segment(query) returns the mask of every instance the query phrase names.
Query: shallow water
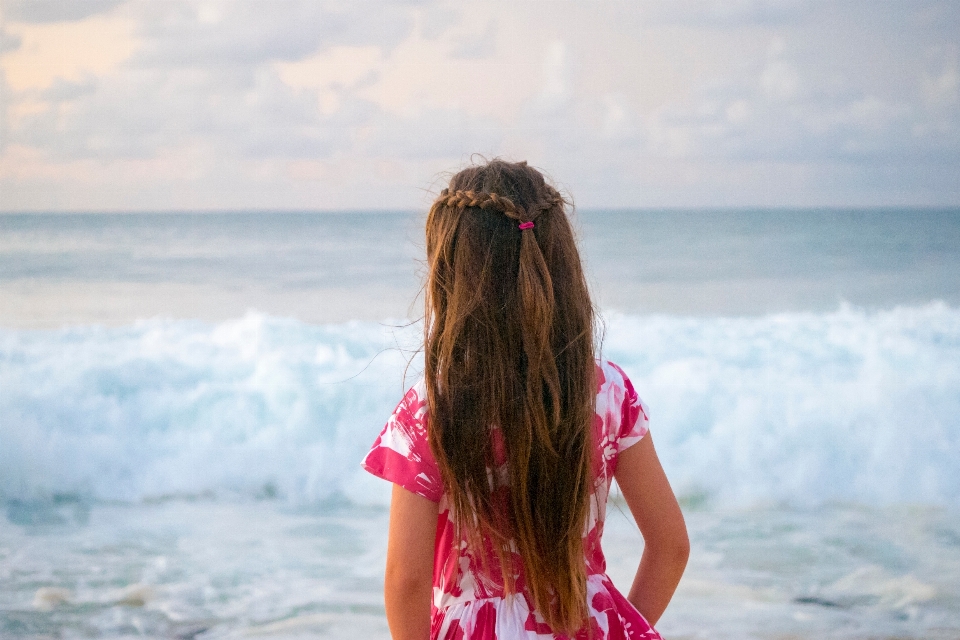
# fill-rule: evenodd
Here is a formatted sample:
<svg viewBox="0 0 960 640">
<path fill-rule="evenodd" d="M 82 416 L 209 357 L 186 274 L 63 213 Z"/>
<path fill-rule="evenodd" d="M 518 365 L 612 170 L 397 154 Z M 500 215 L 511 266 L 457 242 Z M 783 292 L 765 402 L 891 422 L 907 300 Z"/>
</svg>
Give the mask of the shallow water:
<svg viewBox="0 0 960 640">
<path fill-rule="evenodd" d="M 52 507 L 21 505 L 19 516 L 0 522 L 0 633 L 5 637 L 161 637 L 206 639 L 232 637 L 307 638 L 388 638 L 381 593 L 387 519 L 386 508 L 342 505 L 297 509 L 277 500 L 253 501 L 176 500 L 136 505 L 62 504 Z M 881 509 L 836 505 L 806 511 L 773 507 L 744 510 L 686 510 L 693 548 L 690 564 L 672 605 L 658 626 L 668 638 L 740 638 L 955 638 L 960 636 L 960 515 L 956 510 L 905 507 Z M 603 542 L 610 575 L 622 590 L 628 589 L 643 546 L 637 530 L 613 504 Z"/>
<path fill-rule="evenodd" d="M 9 520 L 0 526 L 0 557 L 4 568 L 0 632 L 21 637 L 109 637 L 128 636 L 214 638 L 239 634 L 279 637 L 318 632 L 327 637 L 387 637 L 381 594 L 386 511 L 379 509 L 294 511 L 274 502 L 252 503 L 222 503 L 200 500 L 136 505 L 83 505 L 82 524 L 65 512 L 60 523 L 16 524 Z"/>
</svg>

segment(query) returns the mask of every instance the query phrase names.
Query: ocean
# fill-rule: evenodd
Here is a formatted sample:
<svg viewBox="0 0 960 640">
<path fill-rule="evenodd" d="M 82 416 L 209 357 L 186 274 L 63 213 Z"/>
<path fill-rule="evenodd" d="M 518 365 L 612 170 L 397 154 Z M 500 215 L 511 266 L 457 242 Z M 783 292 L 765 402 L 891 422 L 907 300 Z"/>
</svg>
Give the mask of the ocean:
<svg viewBox="0 0 960 640">
<path fill-rule="evenodd" d="M 417 380 L 423 215 L 406 212 L 240 213 L 0 215 L 0 569 L 0 637 L 260 637 L 388 638 L 381 593 L 389 488 L 357 466 L 406 387 Z M 658 628 L 669 638 L 960 638 L 960 210 L 873 210 L 581 211 L 575 217 L 587 272 L 603 322 L 602 355 L 622 365 L 651 410 L 651 434 L 687 517 L 693 547 L 689 569 Z M 627 590 L 642 549 L 642 538 L 615 497 L 603 543 L 613 581 Z"/>
</svg>

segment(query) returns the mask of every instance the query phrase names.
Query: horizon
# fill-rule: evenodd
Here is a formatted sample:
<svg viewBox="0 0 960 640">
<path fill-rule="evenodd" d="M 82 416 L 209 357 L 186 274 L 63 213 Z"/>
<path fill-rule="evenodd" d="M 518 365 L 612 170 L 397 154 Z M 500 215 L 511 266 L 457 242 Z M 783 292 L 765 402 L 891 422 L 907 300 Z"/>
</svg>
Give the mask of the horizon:
<svg viewBox="0 0 960 640">
<path fill-rule="evenodd" d="M 804 213 L 815 212 L 913 212 L 960 213 L 960 205 L 922 205 L 813 205 L 801 206 L 781 205 L 759 206 L 658 206 L 614 207 L 595 206 L 573 207 L 574 214 L 581 213 L 723 213 L 756 212 Z M 324 215 L 373 214 L 393 215 L 423 214 L 428 208 L 386 208 L 326 209 L 284 209 L 280 208 L 244 209 L 174 209 L 58 210 L 0 210 L 0 216 L 63 215 L 254 215 Z"/>
</svg>

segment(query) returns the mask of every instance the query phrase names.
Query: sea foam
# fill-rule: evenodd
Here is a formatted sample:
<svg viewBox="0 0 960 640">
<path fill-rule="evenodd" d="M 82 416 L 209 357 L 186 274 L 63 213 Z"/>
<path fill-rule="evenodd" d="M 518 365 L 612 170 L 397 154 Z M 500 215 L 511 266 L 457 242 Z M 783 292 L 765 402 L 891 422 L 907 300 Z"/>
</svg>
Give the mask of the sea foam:
<svg viewBox="0 0 960 640">
<path fill-rule="evenodd" d="M 0 496 L 9 501 L 40 501 L 58 496 L 127 501 L 198 496 L 280 497 L 299 504 L 346 499 L 356 504 L 385 504 L 390 488 L 360 470 L 358 464 L 407 386 L 417 380 L 419 363 L 412 350 L 421 334 L 418 326 L 360 323 L 318 326 L 252 312 L 239 319 L 218 324 L 156 319 L 118 328 L 87 326 L 48 331 L 0 330 Z M 678 493 L 688 500 L 734 505 L 780 502 L 810 506 L 826 502 L 960 504 L 960 309 L 934 304 L 870 312 L 846 306 L 827 314 L 795 313 L 736 318 L 606 315 L 604 356 L 622 365 L 651 409 L 652 434 L 665 467 Z"/>
</svg>

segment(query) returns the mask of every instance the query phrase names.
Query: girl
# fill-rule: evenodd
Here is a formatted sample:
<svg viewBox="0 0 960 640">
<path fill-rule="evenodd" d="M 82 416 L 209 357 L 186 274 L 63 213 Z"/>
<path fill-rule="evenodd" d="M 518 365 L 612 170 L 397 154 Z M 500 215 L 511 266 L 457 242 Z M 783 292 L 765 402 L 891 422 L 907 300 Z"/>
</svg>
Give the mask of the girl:
<svg viewBox="0 0 960 640">
<path fill-rule="evenodd" d="M 615 364 L 595 360 L 593 310 L 563 198 L 527 163 L 494 161 L 458 172 L 431 207 L 426 223 L 427 279 L 425 290 L 425 378 L 407 392 L 362 464 L 367 471 L 393 482 L 385 588 L 386 615 L 394 640 L 463 640 L 661 638 L 653 627 L 670 600 L 686 564 L 689 548 L 683 517 L 647 434 L 647 412 L 626 375 Z M 606 576 L 600 541 L 611 480 L 615 478 L 645 540 L 641 562 L 626 599 Z"/>
</svg>

